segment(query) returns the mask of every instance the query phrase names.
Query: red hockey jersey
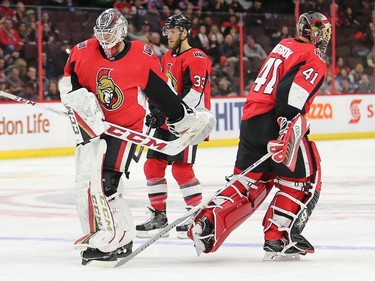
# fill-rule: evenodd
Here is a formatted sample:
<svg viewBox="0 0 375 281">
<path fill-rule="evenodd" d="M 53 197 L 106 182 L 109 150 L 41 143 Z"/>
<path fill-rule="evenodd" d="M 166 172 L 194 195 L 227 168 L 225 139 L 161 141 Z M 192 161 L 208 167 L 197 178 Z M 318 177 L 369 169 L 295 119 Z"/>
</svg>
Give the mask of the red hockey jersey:
<svg viewBox="0 0 375 281">
<path fill-rule="evenodd" d="M 210 81 L 209 76 L 212 71 L 212 66 L 209 57 L 202 51 L 196 48 L 192 48 L 182 53 L 177 55 L 170 49 L 162 58 L 162 65 L 163 71 L 171 81 L 172 85 L 175 90 L 188 105 L 193 108 L 202 107 L 209 109 L 211 108 L 210 101 Z"/>
<path fill-rule="evenodd" d="M 72 91 L 82 87 L 95 94 L 96 94 L 103 111 L 106 120 L 124 127 L 139 131 L 142 131 L 145 113 L 146 99 L 143 93 L 146 87 L 159 95 L 165 93 L 164 87 L 160 81 L 167 82 L 167 77 L 161 72 L 161 68 L 159 60 L 149 45 L 136 41 L 126 42 L 126 49 L 122 52 L 121 57 L 114 60 L 108 60 L 101 52 L 98 40 L 94 39 L 90 39 L 76 45 L 72 50 L 69 58 L 64 70 L 64 76 L 71 76 Z M 158 77 L 161 79 L 156 79 L 151 77 Z"/>
<path fill-rule="evenodd" d="M 308 112 L 310 106 L 314 98 L 325 79 L 327 75 L 327 67 L 324 54 L 322 54 L 318 48 L 311 44 L 303 42 L 297 39 L 289 38 L 283 40 L 271 51 L 260 70 L 256 79 L 249 92 L 244 106 L 242 119 L 245 120 L 257 115 L 262 114 L 274 109 L 277 117 L 282 116 L 291 119 L 298 113 L 304 114 Z"/>
</svg>

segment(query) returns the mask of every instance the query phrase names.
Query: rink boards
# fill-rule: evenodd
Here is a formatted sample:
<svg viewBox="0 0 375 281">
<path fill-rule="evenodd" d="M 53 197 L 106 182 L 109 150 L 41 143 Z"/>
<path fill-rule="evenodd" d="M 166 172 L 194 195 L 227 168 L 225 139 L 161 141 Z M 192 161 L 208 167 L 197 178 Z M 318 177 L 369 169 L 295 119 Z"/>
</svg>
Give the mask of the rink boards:
<svg viewBox="0 0 375 281">
<path fill-rule="evenodd" d="M 74 137 L 68 119 L 54 113 L 19 103 L 0 104 L 0 159 L 47 156 L 70 155 L 74 153 Z M 375 138 L 375 95 L 349 95 L 331 96 L 327 95 L 316 97 L 307 116 L 311 124 L 311 139 L 320 140 L 362 138 Z M 217 120 L 216 126 L 210 137 L 210 141 L 203 143 L 199 146 L 206 147 L 237 145 L 242 111 L 245 98 L 217 98 L 211 100 L 211 106 Z M 49 103 L 47 105 L 63 111 L 63 106 L 59 103 Z"/>
</svg>

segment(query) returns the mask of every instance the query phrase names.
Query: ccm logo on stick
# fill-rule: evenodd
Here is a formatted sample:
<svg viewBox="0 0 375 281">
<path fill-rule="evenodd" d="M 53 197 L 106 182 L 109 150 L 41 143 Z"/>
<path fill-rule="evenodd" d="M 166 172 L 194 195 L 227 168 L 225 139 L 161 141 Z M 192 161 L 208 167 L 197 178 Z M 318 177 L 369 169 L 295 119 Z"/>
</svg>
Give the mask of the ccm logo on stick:
<svg viewBox="0 0 375 281">
<path fill-rule="evenodd" d="M 143 135 L 133 131 L 131 132 L 122 129 L 111 125 L 106 129 L 108 134 L 120 137 L 122 139 L 141 144 L 147 147 L 155 147 L 159 149 L 162 149 L 167 146 L 167 143 L 163 142 L 159 142 L 156 140 Z"/>
</svg>

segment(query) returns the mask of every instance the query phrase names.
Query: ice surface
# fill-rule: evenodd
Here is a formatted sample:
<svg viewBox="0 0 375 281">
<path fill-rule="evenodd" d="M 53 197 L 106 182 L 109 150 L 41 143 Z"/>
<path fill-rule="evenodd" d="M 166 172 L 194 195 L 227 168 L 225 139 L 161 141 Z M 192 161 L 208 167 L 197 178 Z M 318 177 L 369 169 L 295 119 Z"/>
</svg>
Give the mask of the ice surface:
<svg viewBox="0 0 375 281">
<path fill-rule="evenodd" d="M 213 280 L 293 281 L 374 280 L 375 270 L 375 139 L 361 140 L 327 141 L 317 143 L 322 157 L 323 177 L 323 186 L 320 200 L 303 234 L 316 248 L 315 253 L 302 257 L 300 261 L 286 262 L 263 262 L 263 236 L 261 222 L 270 198 L 265 203 L 254 215 L 229 236 L 218 252 L 197 257 L 191 240 L 179 240 L 172 229 L 170 237 L 161 239 L 122 267 L 115 269 L 92 268 L 81 266 L 79 252 L 73 248 L 73 242 L 82 235 L 74 204 L 73 178 L 74 174 L 74 157 L 44 158 L 0 161 L 0 280 L 44 281 L 127 280 L 177 281 L 186 280 Z M 195 167 L 197 177 L 204 186 L 204 196 L 208 196 L 224 185 L 224 176 L 231 173 L 236 151 L 236 147 L 200 149 Z M 130 180 L 126 180 L 125 196 L 128 200 L 136 223 L 142 222 L 146 217 L 147 193 L 142 169 L 143 159 L 131 167 Z M 182 198 L 177 185 L 168 169 L 169 192 L 167 212 L 170 222 L 185 212 Z M 135 246 L 139 246 L 143 240 L 135 239 Z"/>
</svg>

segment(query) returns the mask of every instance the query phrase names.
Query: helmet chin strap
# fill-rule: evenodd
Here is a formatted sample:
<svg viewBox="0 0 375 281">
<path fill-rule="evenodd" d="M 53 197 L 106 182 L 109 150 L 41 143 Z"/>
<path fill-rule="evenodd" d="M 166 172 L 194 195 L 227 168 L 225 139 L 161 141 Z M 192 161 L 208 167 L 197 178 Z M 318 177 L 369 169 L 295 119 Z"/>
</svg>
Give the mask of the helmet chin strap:
<svg viewBox="0 0 375 281">
<path fill-rule="evenodd" d="M 107 58 L 107 59 L 111 59 L 112 58 L 116 55 L 116 52 L 119 47 L 121 43 L 121 41 L 119 42 L 114 46 L 110 48 L 103 48 L 105 54 Z"/>
<path fill-rule="evenodd" d="M 175 53 L 178 54 L 179 54 L 181 50 L 182 42 L 185 40 L 187 40 L 187 35 L 185 38 L 181 39 L 181 37 L 182 33 L 181 32 L 179 39 L 180 43 L 179 41 L 178 47 L 175 49 Z"/>
</svg>

